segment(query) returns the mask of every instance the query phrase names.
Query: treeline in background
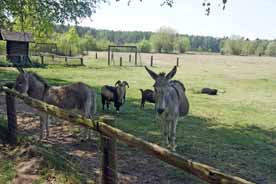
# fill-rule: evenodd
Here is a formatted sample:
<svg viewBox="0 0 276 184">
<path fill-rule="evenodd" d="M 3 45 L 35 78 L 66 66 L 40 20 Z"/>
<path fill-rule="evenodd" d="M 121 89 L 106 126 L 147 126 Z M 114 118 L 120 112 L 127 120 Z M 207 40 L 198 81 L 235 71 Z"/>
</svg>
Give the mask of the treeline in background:
<svg viewBox="0 0 276 184">
<path fill-rule="evenodd" d="M 276 56 L 276 40 L 264 40 L 258 39 L 254 40 L 250 40 L 240 36 L 234 36 L 221 38 L 217 38 L 209 36 L 182 35 L 172 28 L 164 26 L 160 28 L 157 32 L 127 31 L 98 30 L 93 28 L 76 26 L 73 27 L 61 25 L 55 25 L 53 30 L 47 35 L 40 37 L 34 34 L 36 42 L 51 43 L 55 44 L 31 44 L 31 51 L 36 52 L 41 51 L 50 52 L 54 52 L 60 55 L 71 55 L 69 56 L 84 54 L 88 54 L 89 51 L 105 51 L 108 49 L 108 45 L 137 45 L 139 52 L 178 53 L 184 53 L 189 51 L 222 53 L 224 55 L 252 55 L 261 56 L 265 55 L 270 56 Z M 5 54 L 5 42 L 0 41 L 0 54 Z M 116 49 L 115 47 L 114 51 L 119 51 L 123 52 L 125 51 L 130 51 L 126 49 Z"/>
</svg>

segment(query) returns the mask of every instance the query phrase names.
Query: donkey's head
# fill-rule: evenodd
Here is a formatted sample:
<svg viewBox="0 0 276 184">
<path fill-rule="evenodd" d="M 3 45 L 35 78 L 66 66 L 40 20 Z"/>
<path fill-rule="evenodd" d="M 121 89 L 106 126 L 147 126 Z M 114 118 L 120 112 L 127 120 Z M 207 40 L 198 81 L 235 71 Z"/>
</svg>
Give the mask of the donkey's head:
<svg viewBox="0 0 276 184">
<path fill-rule="evenodd" d="M 23 71 L 25 70 L 20 71 L 20 74 L 17 76 L 15 86 L 14 85 L 15 90 L 21 93 L 27 93 L 29 89 L 29 73 L 25 72 Z"/>
<path fill-rule="evenodd" d="M 156 101 L 155 106 L 156 111 L 160 114 L 162 114 L 165 110 L 168 105 L 168 101 L 167 99 L 169 95 L 169 90 L 170 82 L 169 84 L 170 79 L 172 79 L 176 73 L 177 69 L 176 66 L 166 75 L 165 73 L 161 73 L 157 74 L 145 66 L 145 68 L 150 75 L 155 81 L 154 85 L 152 86 L 154 87 L 155 101 Z"/>
</svg>

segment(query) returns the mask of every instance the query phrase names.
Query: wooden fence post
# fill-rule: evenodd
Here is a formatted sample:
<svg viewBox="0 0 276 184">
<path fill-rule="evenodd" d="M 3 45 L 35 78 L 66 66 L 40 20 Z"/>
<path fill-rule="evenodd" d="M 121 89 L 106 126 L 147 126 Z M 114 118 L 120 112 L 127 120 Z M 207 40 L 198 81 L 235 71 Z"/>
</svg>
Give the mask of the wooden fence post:
<svg viewBox="0 0 276 184">
<path fill-rule="evenodd" d="M 129 54 L 129 62 L 131 62 L 131 54 Z"/>
<path fill-rule="evenodd" d="M 80 60 L 82 67 L 84 65 L 83 61 L 83 57 L 81 57 Z"/>
<path fill-rule="evenodd" d="M 137 49 L 135 52 L 135 66 L 137 66 Z"/>
<path fill-rule="evenodd" d="M 41 61 L 42 66 L 44 63 L 44 56 L 42 55 L 40 55 Z"/>
<path fill-rule="evenodd" d="M 153 56 L 151 56 L 150 63 L 151 68 L 153 65 Z"/>
<path fill-rule="evenodd" d="M 122 57 L 120 57 L 120 66 L 122 66 Z"/>
<path fill-rule="evenodd" d="M 117 171 L 117 166 L 116 143 L 116 139 L 109 137 L 103 134 L 101 134 L 101 139 L 102 159 L 102 176 L 101 180 L 102 184 L 116 184 L 118 180 Z M 115 125 L 115 119 L 109 116 L 104 116 L 100 118 L 100 121 L 105 123 L 114 127 Z"/>
<path fill-rule="evenodd" d="M 96 51 L 95 57 L 96 61 L 98 59 L 98 55 Z"/>
<path fill-rule="evenodd" d="M 114 60 L 114 54 L 115 53 L 111 52 L 111 60 Z"/>
<path fill-rule="evenodd" d="M 179 57 L 177 57 L 176 67 L 177 66 L 178 68 L 179 64 Z"/>
<path fill-rule="evenodd" d="M 67 64 L 69 63 L 67 63 L 68 59 L 65 55 L 65 63 Z"/>
<path fill-rule="evenodd" d="M 16 110 L 15 101 L 15 97 L 12 95 L 8 93 L 6 93 L 6 104 L 7 110 L 8 126 L 8 130 L 7 139 L 9 144 L 12 145 L 16 145 L 17 143 L 17 135 L 16 137 L 17 127 Z"/>
</svg>

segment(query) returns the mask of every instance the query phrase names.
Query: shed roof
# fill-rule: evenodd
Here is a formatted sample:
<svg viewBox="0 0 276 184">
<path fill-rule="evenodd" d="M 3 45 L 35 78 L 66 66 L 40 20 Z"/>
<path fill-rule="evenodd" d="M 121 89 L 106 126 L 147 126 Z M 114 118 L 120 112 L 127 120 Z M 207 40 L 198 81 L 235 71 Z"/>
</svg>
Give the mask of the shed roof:
<svg viewBox="0 0 276 184">
<path fill-rule="evenodd" d="M 11 41 L 28 42 L 33 42 L 33 38 L 31 33 L 25 32 L 12 32 L 4 30 L 0 30 L 0 40 Z"/>
</svg>

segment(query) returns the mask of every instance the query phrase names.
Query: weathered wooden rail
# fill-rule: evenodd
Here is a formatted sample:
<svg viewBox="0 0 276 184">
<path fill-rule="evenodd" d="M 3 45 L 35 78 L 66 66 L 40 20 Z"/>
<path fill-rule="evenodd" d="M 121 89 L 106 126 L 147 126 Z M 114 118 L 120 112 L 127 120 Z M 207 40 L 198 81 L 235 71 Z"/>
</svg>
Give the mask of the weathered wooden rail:
<svg viewBox="0 0 276 184">
<path fill-rule="evenodd" d="M 78 60 L 80 61 L 80 65 L 84 65 L 83 58 L 84 57 L 79 57 L 63 56 L 55 55 L 53 54 L 49 55 L 45 55 L 39 54 L 41 55 L 37 55 L 41 58 L 40 59 L 41 64 L 44 64 L 45 62 L 45 57 L 50 57 L 53 63 L 55 62 L 55 58 L 64 59 L 64 61 L 67 65 L 68 64 L 70 63 L 67 61 L 71 60 L 75 59 L 73 60 Z"/>
<path fill-rule="evenodd" d="M 169 151 L 169 150 L 152 143 L 151 143 L 115 128 L 105 123 L 107 120 L 101 119 L 92 121 L 81 116 L 64 110 L 52 105 L 47 104 L 38 100 L 28 97 L 6 87 L 2 87 L 2 90 L 10 96 L 15 96 L 23 100 L 27 104 L 43 112 L 50 114 L 59 118 L 85 126 L 91 128 L 112 140 L 116 139 L 128 145 L 138 148 L 148 154 L 152 155 L 161 160 L 167 163 L 183 170 L 198 177 L 203 180 L 209 183 L 220 184 L 254 184 L 251 182 L 236 176 L 225 174 L 214 168 L 205 164 L 204 164 L 190 160 L 176 153 Z M 115 177 L 111 180 L 105 180 L 103 176 L 102 183 L 116 183 L 117 181 L 116 177 L 117 177 L 115 173 L 107 174 L 111 171 L 110 167 L 116 170 L 115 158 L 113 154 L 110 157 L 110 152 L 109 154 L 107 148 L 104 158 L 109 159 L 109 160 L 102 161 L 110 164 L 102 170 L 104 175 Z M 108 122 L 113 121 L 111 117 Z M 111 164 L 112 159 L 114 161 Z M 110 144 L 113 146 L 115 144 Z M 111 148 L 115 149 L 116 147 Z"/>
</svg>

